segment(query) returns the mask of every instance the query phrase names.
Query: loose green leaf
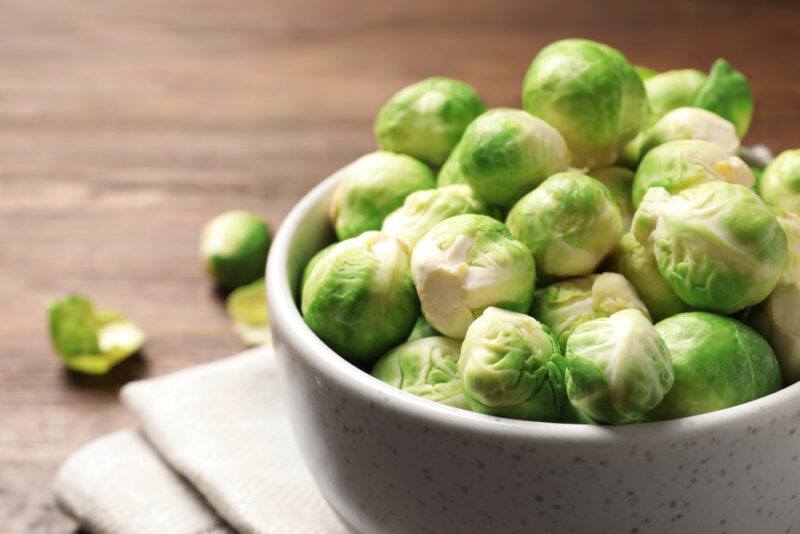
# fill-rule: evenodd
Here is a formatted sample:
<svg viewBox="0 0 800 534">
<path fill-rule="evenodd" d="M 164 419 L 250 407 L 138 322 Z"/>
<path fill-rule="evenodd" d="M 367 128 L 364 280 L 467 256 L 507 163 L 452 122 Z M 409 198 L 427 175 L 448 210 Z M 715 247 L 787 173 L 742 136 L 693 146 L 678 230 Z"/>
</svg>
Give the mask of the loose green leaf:
<svg viewBox="0 0 800 534">
<path fill-rule="evenodd" d="M 138 351 L 144 342 L 144 334 L 136 325 L 118 312 L 111 310 L 96 310 L 88 298 L 78 295 L 73 295 L 61 300 L 51 302 L 48 309 L 50 333 L 53 345 L 70 369 L 87 374 L 105 374 L 115 365 Z"/>
<path fill-rule="evenodd" d="M 245 344 L 249 346 L 255 346 L 268 343 L 271 339 L 271 333 L 269 327 L 269 316 L 266 299 L 266 287 L 264 277 L 252 283 L 238 288 L 230 294 L 227 300 L 227 311 L 234 323 L 235 330 Z"/>
</svg>

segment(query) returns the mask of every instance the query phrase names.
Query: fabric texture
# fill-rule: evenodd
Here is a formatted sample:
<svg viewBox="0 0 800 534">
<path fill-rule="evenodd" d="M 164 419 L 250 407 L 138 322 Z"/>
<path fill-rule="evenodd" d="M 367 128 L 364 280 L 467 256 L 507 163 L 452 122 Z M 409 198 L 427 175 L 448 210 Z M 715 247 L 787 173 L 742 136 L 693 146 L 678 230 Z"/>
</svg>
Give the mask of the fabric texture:
<svg viewBox="0 0 800 534">
<path fill-rule="evenodd" d="M 61 506 L 92 531 L 121 533 L 136 532 L 226 532 L 226 522 L 236 531 L 260 533 L 341 534 L 348 532 L 320 495 L 302 461 L 281 404 L 280 385 L 271 347 L 261 347 L 238 355 L 157 378 L 130 383 L 121 390 L 122 401 L 136 416 L 146 441 L 135 431 L 125 431 L 98 439 L 72 455 L 62 467 L 56 479 L 55 492 Z"/>
</svg>

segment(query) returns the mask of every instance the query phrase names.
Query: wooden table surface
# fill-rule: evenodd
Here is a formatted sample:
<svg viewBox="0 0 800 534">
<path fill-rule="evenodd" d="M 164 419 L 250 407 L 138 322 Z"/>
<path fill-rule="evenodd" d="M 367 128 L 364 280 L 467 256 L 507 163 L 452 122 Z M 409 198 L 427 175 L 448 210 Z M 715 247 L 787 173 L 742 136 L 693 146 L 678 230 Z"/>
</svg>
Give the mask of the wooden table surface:
<svg viewBox="0 0 800 534">
<path fill-rule="evenodd" d="M 56 509 L 49 487 L 55 468 L 72 451 L 90 439 L 134 423 L 116 398 L 120 385 L 132 379 L 157 375 L 231 354 L 241 347 L 217 298 L 199 268 L 196 242 L 201 224 L 221 210 L 244 207 L 266 216 L 273 228 L 305 191 L 336 168 L 375 148 L 370 123 L 381 102 L 401 86 L 438 73 L 465 80 L 476 87 L 490 106 L 519 106 L 520 81 L 529 62 L 542 45 L 565 36 L 583 36 L 604 41 L 624 51 L 632 61 L 658 69 L 688 66 L 706 69 L 717 56 L 724 56 L 749 76 L 758 103 L 748 141 L 782 149 L 800 146 L 800 13 L 791 2 L 602 2 L 554 0 L 532 2 L 400 1 L 394 3 L 276 0 L 2 0 L 0 22 L 0 532 L 65 532 L 76 526 Z M 100 303 L 126 311 L 149 335 L 144 353 L 101 379 L 67 373 L 50 348 L 45 326 L 45 301 L 70 292 L 84 292 Z"/>
</svg>

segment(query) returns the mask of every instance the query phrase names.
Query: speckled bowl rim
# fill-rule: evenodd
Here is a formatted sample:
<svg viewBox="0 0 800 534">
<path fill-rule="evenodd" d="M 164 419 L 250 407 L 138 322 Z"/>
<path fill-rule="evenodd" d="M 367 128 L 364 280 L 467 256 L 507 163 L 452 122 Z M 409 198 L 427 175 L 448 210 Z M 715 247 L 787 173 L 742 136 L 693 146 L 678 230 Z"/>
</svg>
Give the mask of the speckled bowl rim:
<svg viewBox="0 0 800 534">
<path fill-rule="evenodd" d="M 410 394 L 386 384 L 354 366 L 332 350 L 311 331 L 302 318 L 293 296 L 289 276 L 289 261 L 292 245 L 308 214 L 332 191 L 338 177 L 336 172 L 315 187 L 300 200 L 290 212 L 278 230 L 271 248 L 267 268 L 268 301 L 273 332 L 291 349 L 293 357 L 302 358 L 306 364 L 343 389 L 367 401 L 387 406 L 397 412 L 434 427 L 447 427 L 489 437 L 513 437 L 543 442 L 583 442 L 591 445 L 598 444 L 633 443 L 641 439 L 663 439 L 671 441 L 690 439 L 722 427 L 739 426 L 744 430 L 745 426 L 758 422 L 775 407 L 800 406 L 800 382 L 767 396 L 733 407 L 705 414 L 673 420 L 618 426 L 604 426 L 513 420 L 476 413 L 440 404 Z"/>
</svg>

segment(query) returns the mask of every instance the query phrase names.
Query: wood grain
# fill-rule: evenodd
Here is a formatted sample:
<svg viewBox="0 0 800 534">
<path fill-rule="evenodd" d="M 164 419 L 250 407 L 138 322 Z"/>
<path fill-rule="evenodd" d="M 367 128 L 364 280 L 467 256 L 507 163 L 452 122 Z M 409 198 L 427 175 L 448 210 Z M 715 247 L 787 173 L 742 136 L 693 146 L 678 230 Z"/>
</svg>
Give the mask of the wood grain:
<svg viewBox="0 0 800 534">
<path fill-rule="evenodd" d="M 747 141 L 765 143 L 777 150 L 800 146 L 800 60 L 797 52 L 800 15 L 793 2 L 597 2 L 569 0 L 525 2 L 422 1 L 377 2 L 289 0 L 158 0 L 3 0 L 0 21 L 0 511 L 3 532 L 67 532 L 76 526 L 55 508 L 49 488 L 55 468 L 70 452 L 92 438 L 133 422 L 115 398 L 121 384 L 133 378 L 158 375 L 230 354 L 240 348 L 219 301 L 200 271 L 196 251 L 198 228 L 219 211 L 240 206 L 262 213 L 275 228 L 290 207 L 315 183 L 341 165 L 374 148 L 370 122 L 382 101 L 398 88 L 432 74 L 448 75 L 473 83 L 491 106 L 518 106 L 521 77 L 538 48 L 560 37 L 581 36 L 602 40 L 624 51 L 634 62 L 658 69 L 691 66 L 706 69 L 715 57 L 724 56 L 751 78 L 758 109 Z M 74 291 L 90 294 L 98 302 L 128 312 L 149 335 L 144 354 L 99 380 L 66 373 L 48 345 L 44 312 L 46 299 Z"/>
</svg>

